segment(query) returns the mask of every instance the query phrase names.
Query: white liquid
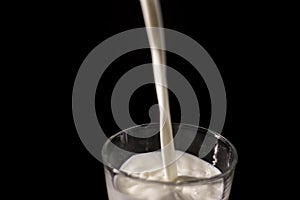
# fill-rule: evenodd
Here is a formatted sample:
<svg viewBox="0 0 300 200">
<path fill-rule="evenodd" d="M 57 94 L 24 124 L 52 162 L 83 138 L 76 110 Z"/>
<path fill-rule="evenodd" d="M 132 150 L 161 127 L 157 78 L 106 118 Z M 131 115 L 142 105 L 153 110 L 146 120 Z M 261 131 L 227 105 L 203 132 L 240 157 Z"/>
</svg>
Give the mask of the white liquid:
<svg viewBox="0 0 300 200">
<path fill-rule="evenodd" d="M 200 184 L 179 186 L 171 186 L 154 183 L 145 182 L 126 177 L 122 175 L 117 175 L 114 180 L 115 186 L 109 185 L 110 200 L 139 200 L 137 199 L 147 200 L 218 200 L 222 198 L 223 188 L 223 181 L 220 181 L 213 184 L 208 184 L 202 185 Z M 122 165 L 121 170 L 135 177 L 149 180 L 164 181 L 164 169 L 163 171 L 161 152 L 152 152 L 133 156 Z M 177 151 L 174 153 L 178 159 L 176 164 L 177 166 L 177 172 L 179 176 L 190 176 L 200 178 L 206 177 L 206 178 L 220 174 L 219 170 L 210 164 L 192 155 Z"/>
<path fill-rule="evenodd" d="M 142 8 L 145 24 L 147 28 L 147 33 L 151 49 L 151 53 L 153 66 L 154 78 L 156 87 L 156 91 L 158 99 L 160 114 L 160 139 L 162 152 L 162 161 L 164 168 L 164 179 L 170 181 L 177 179 L 177 168 L 175 160 L 175 152 L 174 147 L 170 113 L 169 106 L 168 92 L 167 88 L 166 71 L 166 58 L 164 50 L 160 50 L 165 46 L 164 36 L 163 31 L 158 29 L 151 29 L 151 27 L 162 27 L 162 20 L 159 1 L 157 0 L 140 0 Z"/>
<path fill-rule="evenodd" d="M 159 48 L 164 48 L 164 36 L 163 32 L 156 29 L 149 29 L 149 27 L 162 27 L 160 8 L 158 0 L 140 0 L 141 3 L 149 41 L 151 48 L 151 52 L 156 89 L 160 112 L 160 132 L 161 152 L 154 152 L 136 155 L 127 160 L 119 169 L 135 177 L 148 180 L 159 181 L 175 181 L 178 177 L 185 176 L 201 178 L 214 176 L 221 173 L 219 170 L 212 165 L 192 155 L 177 151 L 175 151 L 171 126 L 171 120 L 169 106 L 167 86 L 166 75 L 166 60 L 165 52 Z M 107 181 L 107 187 L 110 200 L 201 200 L 218 200 L 222 198 L 223 190 L 223 180 L 212 184 L 180 185 L 174 186 L 143 181 L 138 180 L 120 175 L 116 175 L 113 182 Z M 110 173 L 106 172 L 107 180 L 111 180 Z"/>
</svg>

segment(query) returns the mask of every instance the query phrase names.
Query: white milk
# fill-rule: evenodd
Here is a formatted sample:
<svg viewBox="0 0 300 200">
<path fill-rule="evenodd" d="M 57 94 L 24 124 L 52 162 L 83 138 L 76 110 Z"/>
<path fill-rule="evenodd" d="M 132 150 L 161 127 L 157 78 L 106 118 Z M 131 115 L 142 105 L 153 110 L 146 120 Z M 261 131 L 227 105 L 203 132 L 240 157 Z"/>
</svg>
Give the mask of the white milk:
<svg viewBox="0 0 300 200">
<path fill-rule="evenodd" d="M 122 175 L 116 175 L 114 181 L 114 186 L 110 185 L 108 187 L 110 195 L 110 200 L 140 200 L 138 199 L 147 200 L 219 200 L 222 198 L 223 188 L 223 181 L 220 181 L 213 184 L 209 184 L 201 185 L 202 184 L 171 186 L 155 183 L 151 183 L 126 177 Z M 121 170 L 131 175 L 132 176 L 144 179 L 156 181 L 164 181 L 164 171 L 162 165 L 162 161 L 161 152 L 153 152 L 149 153 L 146 153 L 133 156 L 122 165 Z M 176 164 L 177 166 L 177 172 L 179 176 L 188 176 L 200 178 L 208 178 L 217 175 L 221 173 L 216 167 L 192 155 L 177 151 L 174 153 L 178 159 Z"/>
<path fill-rule="evenodd" d="M 167 88 L 166 71 L 166 59 L 165 52 L 159 48 L 166 46 L 165 45 L 164 36 L 163 30 L 159 31 L 158 29 L 151 29 L 148 27 L 162 27 L 162 20 L 159 1 L 157 0 L 140 0 L 144 17 L 144 19 L 147 30 L 148 37 L 151 49 L 151 53 L 153 66 L 154 78 L 156 87 L 156 91 L 158 99 L 160 114 L 160 138 L 162 153 L 162 160 L 164 168 L 164 176 L 165 180 L 171 181 L 177 179 L 177 172 L 175 158 L 172 128 L 171 127 L 171 120 L 169 106 L 168 92 Z"/>
<path fill-rule="evenodd" d="M 149 41 L 151 48 L 151 52 L 156 89 L 160 111 L 160 132 L 161 152 L 154 152 L 137 155 L 130 158 L 123 164 L 120 170 L 126 172 L 132 176 L 148 180 L 174 182 L 178 177 L 183 176 L 195 177 L 199 178 L 204 177 L 210 177 L 221 173 L 220 171 L 212 165 L 192 155 L 174 150 L 173 135 L 171 125 L 166 76 L 166 58 L 164 51 L 159 49 L 165 45 L 163 32 L 156 29 L 149 29 L 149 27 L 163 27 L 162 23 L 159 0 L 140 0 L 142 8 Z M 108 181 L 107 186 L 110 200 L 176 200 L 218 200 L 222 198 L 223 186 L 223 181 L 212 184 L 200 185 L 202 184 L 174 186 L 143 181 L 130 178 L 120 175 L 116 175 L 113 182 Z M 111 175 L 107 171 L 106 176 Z M 111 180 L 110 176 L 106 180 Z"/>
</svg>

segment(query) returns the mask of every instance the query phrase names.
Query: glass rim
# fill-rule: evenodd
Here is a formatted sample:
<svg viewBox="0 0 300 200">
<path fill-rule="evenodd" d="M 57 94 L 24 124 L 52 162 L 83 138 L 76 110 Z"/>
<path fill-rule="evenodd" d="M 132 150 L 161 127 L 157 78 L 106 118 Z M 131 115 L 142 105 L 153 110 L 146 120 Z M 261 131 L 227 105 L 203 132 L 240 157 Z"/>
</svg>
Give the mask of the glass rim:
<svg viewBox="0 0 300 200">
<path fill-rule="evenodd" d="M 140 181 L 142 182 L 159 184 L 172 186 L 185 185 L 204 184 L 211 183 L 215 182 L 224 178 L 233 171 L 235 170 L 236 165 L 238 161 L 238 154 L 236 149 L 232 143 L 226 138 L 220 134 L 216 132 L 206 128 L 200 126 L 184 123 L 172 123 L 172 126 L 176 125 L 183 126 L 191 128 L 195 128 L 198 130 L 203 130 L 211 134 L 219 140 L 220 140 L 226 144 L 232 151 L 233 157 L 232 164 L 224 171 L 217 175 L 216 175 L 209 177 L 193 177 L 193 179 L 185 181 L 179 182 L 172 182 L 153 180 L 149 180 L 131 175 L 128 173 L 124 171 L 117 169 L 116 168 L 112 166 L 112 164 L 106 161 L 104 165 L 104 167 L 108 167 L 108 168 L 112 169 L 115 174 L 122 175 L 128 178 Z M 109 143 L 112 139 L 124 132 L 137 128 L 145 126 L 145 127 L 148 126 L 159 125 L 159 123 L 150 123 L 146 124 L 142 124 L 130 127 L 126 129 L 120 131 L 108 138 L 108 139 L 104 144 L 102 150 L 102 155 L 103 157 L 103 152 L 105 148 Z"/>
</svg>

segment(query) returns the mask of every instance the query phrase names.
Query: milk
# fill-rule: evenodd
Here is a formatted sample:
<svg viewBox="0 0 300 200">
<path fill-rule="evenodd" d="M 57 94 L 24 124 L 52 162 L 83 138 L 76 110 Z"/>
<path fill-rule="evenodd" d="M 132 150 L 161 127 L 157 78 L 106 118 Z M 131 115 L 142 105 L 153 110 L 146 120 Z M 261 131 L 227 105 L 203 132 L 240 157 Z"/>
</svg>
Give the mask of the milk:
<svg viewBox="0 0 300 200">
<path fill-rule="evenodd" d="M 157 0 L 140 0 L 142 8 L 145 24 L 147 29 L 147 33 L 151 49 L 152 62 L 157 96 L 159 105 L 160 117 L 160 137 L 161 147 L 162 161 L 164 168 L 164 179 L 170 181 L 177 179 L 177 171 L 176 167 L 174 146 L 173 139 L 173 135 L 171 125 L 171 120 L 169 106 L 168 92 L 167 88 L 166 71 L 166 58 L 164 50 L 160 50 L 165 46 L 164 35 L 163 30 L 155 29 L 151 29 L 151 27 L 163 27 L 159 1 Z"/>
<path fill-rule="evenodd" d="M 145 153 L 133 156 L 126 161 L 121 167 L 120 170 L 127 173 L 132 176 L 135 177 L 148 180 L 147 182 L 126 177 L 122 175 L 116 175 L 114 178 L 114 183 L 108 183 L 108 189 L 110 196 L 110 200 L 177 200 L 219 200 L 222 198 L 223 190 L 223 181 L 220 181 L 210 184 L 201 185 L 201 183 L 197 183 L 193 185 L 180 185 L 174 186 L 148 182 L 151 181 L 165 181 L 164 176 L 164 172 L 162 164 L 162 155 L 160 151 L 157 152 Z M 178 151 L 175 151 L 177 170 L 178 176 L 187 176 L 199 178 L 208 178 L 217 175 L 221 173 L 216 167 L 192 155 Z"/>
<path fill-rule="evenodd" d="M 158 0 L 140 0 L 147 31 L 147 33 L 151 49 L 154 77 L 160 113 L 160 135 L 161 151 L 140 154 L 132 156 L 121 166 L 120 170 L 137 179 L 127 177 L 123 175 L 117 175 L 112 179 L 110 172 L 106 171 L 108 192 L 110 200 L 189 200 L 217 200 L 222 199 L 223 189 L 224 185 L 222 180 L 209 184 L 205 184 L 197 183 L 193 185 L 181 184 L 175 184 L 181 177 L 198 178 L 208 178 L 222 173 L 217 168 L 207 162 L 189 154 L 175 150 L 174 145 L 169 106 L 166 73 L 166 59 L 165 52 L 160 48 L 164 49 L 165 42 L 163 32 L 158 29 L 152 29 L 148 27 L 162 27 L 162 21 L 159 2 Z M 155 183 L 151 181 L 169 182 L 170 184 Z"/>
</svg>

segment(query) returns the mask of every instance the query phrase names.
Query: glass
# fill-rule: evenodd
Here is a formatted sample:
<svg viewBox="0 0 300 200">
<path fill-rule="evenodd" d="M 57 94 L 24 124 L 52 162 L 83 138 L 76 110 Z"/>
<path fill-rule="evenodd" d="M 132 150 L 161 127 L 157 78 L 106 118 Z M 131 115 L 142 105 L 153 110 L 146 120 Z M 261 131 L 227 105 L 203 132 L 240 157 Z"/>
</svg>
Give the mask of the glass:
<svg viewBox="0 0 300 200">
<path fill-rule="evenodd" d="M 194 155 L 209 163 L 220 170 L 221 174 L 206 178 L 195 178 L 181 182 L 168 182 L 148 180 L 135 177 L 128 174 L 120 169 L 123 163 L 132 156 L 138 154 L 159 151 L 160 149 L 159 124 L 147 124 L 130 128 L 113 135 L 103 146 L 102 152 L 108 195 L 110 200 L 141 200 L 166 199 L 170 200 L 185 199 L 194 199 L 227 200 L 230 193 L 234 172 L 238 157 L 235 147 L 225 138 L 217 133 L 201 127 L 185 124 L 172 124 L 174 137 L 175 149 Z M 160 193 L 156 193 L 154 189 L 151 196 L 140 198 L 139 194 L 131 195 L 121 192 L 115 183 L 116 179 L 121 177 L 129 183 L 143 184 L 150 188 L 159 188 L 165 191 L 170 191 L 175 196 L 159 197 Z M 175 194 L 176 189 L 184 187 L 198 192 L 205 191 L 209 187 L 219 186 L 222 185 L 220 194 L 216 197 L 207 198 L 198 194 L 201 197 L 187 198 Z M 208 151 L 203 153 L 199 154 L 200 148 L 208 149 Z"/>
</svg>

